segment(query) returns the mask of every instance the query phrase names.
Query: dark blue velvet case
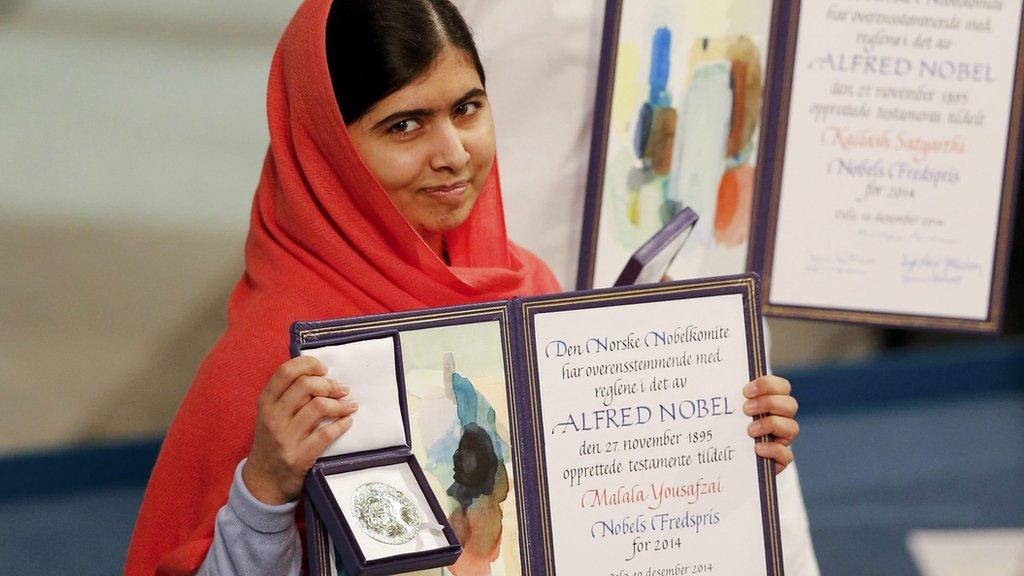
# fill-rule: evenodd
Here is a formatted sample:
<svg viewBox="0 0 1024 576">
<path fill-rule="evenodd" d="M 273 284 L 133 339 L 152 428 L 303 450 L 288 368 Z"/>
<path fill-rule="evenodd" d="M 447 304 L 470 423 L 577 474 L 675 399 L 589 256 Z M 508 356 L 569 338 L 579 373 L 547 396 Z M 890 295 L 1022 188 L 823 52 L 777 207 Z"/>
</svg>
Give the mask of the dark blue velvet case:
<svg viewBox="0 0 1024 576">
<path fill-rule="evenodd" d="M 353 337 L 327 339 L 308 345 L 292 341 L 291 352 L 293 357 L 306 350 L 386 337 L 391 337 L 394 342 L 398 402 L 401 410 L 406 441 L 405 445 L 320 458 L 307 475 L 305 482 L 306 512 L 307 525 L 314 527 L 318 522 L 330 535 L 346 576 L 372 576 L 396 574 L 452 565 L 462 553 L 462 547 L 430 487 L 416 458 L 411 452 L 411 438 L 399 333 L 391 331 L 384 333 L 374 333 Z M 438 523 L 442 525 L 449 546 L 420 552 L 402 554 L 368 561 L 361 551 L 340 504 L 336 501 L 326 480 L 330 475 L 398 463 L 407 463 Z M 318 564 L 323 565 L 330 559 L 317 557 Z M 313 557 L 313 545 L 308 552 Z"/>
</svg>

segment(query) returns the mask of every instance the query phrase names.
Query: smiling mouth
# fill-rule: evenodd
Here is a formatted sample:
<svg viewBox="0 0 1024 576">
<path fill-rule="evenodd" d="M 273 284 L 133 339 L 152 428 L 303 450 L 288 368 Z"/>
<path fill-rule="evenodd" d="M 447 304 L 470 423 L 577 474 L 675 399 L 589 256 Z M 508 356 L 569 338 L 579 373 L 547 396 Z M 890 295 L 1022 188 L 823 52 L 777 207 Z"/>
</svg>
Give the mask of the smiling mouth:
<svg viewBox="0 0 1024 576">
<path fill-rule="evenodd" d="M 425 194 L 439 200 L 451 200 L 459 198 L 469 187 L 469 181 L 462 181 L 447 185 L 420 189 Z"/>
</svg>

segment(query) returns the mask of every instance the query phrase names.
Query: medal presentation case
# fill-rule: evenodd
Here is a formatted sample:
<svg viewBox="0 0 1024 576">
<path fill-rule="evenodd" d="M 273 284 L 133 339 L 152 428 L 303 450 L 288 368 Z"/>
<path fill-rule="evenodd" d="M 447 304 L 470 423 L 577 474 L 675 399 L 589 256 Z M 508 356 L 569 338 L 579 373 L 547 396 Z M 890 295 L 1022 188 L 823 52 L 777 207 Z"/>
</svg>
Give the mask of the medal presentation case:
<svg viewBox="0 0 1024 576">
<path fill-rule="evenodd" d="M 751 418 L 742 413 L 743 385 L 765 373 L 757 275 L 744 275 L 566 293 L 447 308 L 292 324 L 293 350 L 321 349 L 333 342 L 379 338 L 382 331 L 397 333 L 406 398 L 403 410 L 409 449 L 422 465 L 424 491 L 431 489 L 464 551 L 448 570 L 455 574 L 487 569 L 491 575 L 593 575 L 595 565 L 608 575 L 656 572 L 783 575 L 778 506 L 771 461 L 756 456 L 753 439 L 746 434 Z M 313 498 L 306 524 L 311 575 L 330 576 L 355 553 L 335 510 Z M 362 403 L 351 430 L 371 419 Z M 337 470 L 356 467 L 349 455 Z M 354 391 L 360 389 L 359 380 L 348 380 Z M 387 463 L 375 454 L 374 467 Z"/>
<path fill-rule="evenodd" d="M 358 418 L 344 435 L 327 448 L 306 477 L 305 488 L 307 499 L 335 543 L 339 561 L 348 575 L 386 575 L 451 565 L 458 558 L 462 548 L 429 486 L 419 463 L 412 453 L 400 342 L 397 333 L 391 332 L 355 339 L 347 338 L 329 339 L 307 347 L 292 347 L 293 354 L 317 357 L 328 369 L 328 377 L 351 386 L 349 397 L 359 402 Z"/>
</svg>

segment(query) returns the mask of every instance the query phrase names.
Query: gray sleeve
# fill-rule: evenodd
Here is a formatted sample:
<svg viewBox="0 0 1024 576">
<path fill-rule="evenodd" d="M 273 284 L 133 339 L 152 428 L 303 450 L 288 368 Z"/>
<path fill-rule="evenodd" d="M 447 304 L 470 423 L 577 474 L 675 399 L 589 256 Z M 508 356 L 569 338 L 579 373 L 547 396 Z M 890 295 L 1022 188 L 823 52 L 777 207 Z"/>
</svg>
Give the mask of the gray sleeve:
<svg viewBox="0 0 1024 576">
<path fill-rule="evenodd" d="M 297 501 L 272 506 L 261 502 L 251 495 L 243 482 L 241 472 L 245 459 L 236 468 L 227 504 L 220 509 L 216 518 L 213 543 L 203 563 L 197 572 L 197 576 L 234 576 L 239 575 L 298 576 L 301 569 L 301 545 L 294 521 L 294 515 Z"/>
</svg>

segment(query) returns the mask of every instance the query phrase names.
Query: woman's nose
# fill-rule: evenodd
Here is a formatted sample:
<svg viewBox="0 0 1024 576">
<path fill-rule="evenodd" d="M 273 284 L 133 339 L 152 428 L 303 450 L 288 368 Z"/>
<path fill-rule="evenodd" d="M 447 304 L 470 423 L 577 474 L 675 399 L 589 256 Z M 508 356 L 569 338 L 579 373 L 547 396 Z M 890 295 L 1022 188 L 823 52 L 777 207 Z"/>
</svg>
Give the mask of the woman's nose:
<svg viewBox="0 0 1024 576">
<path fill-rule="evenodd" d="M 469 163 L 470 156 L 464 144 L 463 135 L 459 129 L 452 123 L 442 123 L 439 128 L 431 162 L 431 167 L 435 170 L 448 170 L 452 172 L 459 172 Z"/>
</svg>

